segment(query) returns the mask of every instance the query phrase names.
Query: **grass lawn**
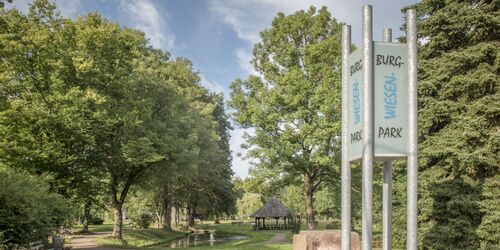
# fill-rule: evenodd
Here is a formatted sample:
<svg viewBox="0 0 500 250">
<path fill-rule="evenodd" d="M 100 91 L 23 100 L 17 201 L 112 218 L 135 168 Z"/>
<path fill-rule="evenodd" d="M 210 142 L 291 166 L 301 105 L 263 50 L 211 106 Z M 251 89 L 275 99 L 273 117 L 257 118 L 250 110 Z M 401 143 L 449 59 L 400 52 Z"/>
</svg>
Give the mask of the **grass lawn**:
<svg viewBox="0 0 500 250">
<path fill-rule="evenodd" d="M 125 229 L 123 235 L 123 241 L 120 241 L 112 237 L 105 237 L 96 239 L 96 243 L 99 245 L 108 247 L 121 248 L 125 247 L 128 248 L 142 248 L 165 243 L 188 235 L 184 232 L 167 232 L 161 229 L 151 228 L 146 229 Z"/>
<path fill-rule="evenodd" d="M 89 230 L 90 233 L 101 232 L 105 232 L 112 231 L 113 229 L 113 224 L 112 222 L 110 223 L 106 223 L 102 225 L 90 225 L 88 226 Z M 74 234 L 83 234 L 82 230 L 81 225 L 80 225 L 77 232 Z M 127 227 L 129 226 L 124 224 L 124 229 L 125 227 L 129 228 Z"/>
<path fill-rule="evenodd" d="M 134 229 L 130 228 L 128 224 L 124 222 L 123 227 L 123 242 L 111 237 L 96 238 L 96 242 L 98 245 L 115 248 L 142 248 L 165 243 L 185 236 L 188 234 L 185 232 L 176 231 L 172 232 L 166 232 L 161 229 L 154 228 L 142 229 Z M 106 223 L 102 225 L 89 225 L 89 233 L 102 232 L 111 232 L 113 229 L 113 223 Z M 79 231 L 75 234 L 80 234 L 83 232 Z"/>
</svg>

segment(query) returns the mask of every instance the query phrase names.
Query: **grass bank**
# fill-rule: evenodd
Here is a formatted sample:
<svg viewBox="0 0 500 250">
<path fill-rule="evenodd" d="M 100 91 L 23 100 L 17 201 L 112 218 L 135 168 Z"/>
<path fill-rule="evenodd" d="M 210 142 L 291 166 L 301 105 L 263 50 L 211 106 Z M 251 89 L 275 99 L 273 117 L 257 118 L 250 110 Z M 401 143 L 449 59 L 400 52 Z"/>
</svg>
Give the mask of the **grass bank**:
<svg viewBox="0 0 500 250">
<path fill-rule="evenodd" d="M 106 247 L 123 249 L 124 248 L 143 248 L 166 243 L 185 236 L 189 233 L 186 232 L 178 231 L 167 232 L 161 229 L 154 228 L 142 229 L 134 229 L 130 228 L 128 224 L 124 223 L 123 228 L 123 240 L 118 240 L 113 237 L 102 237 L 95 240 L 96 244 Z M 113 223 L 107 223 L 102 225 L 89 225 L 89 233 L 104 232 L 111 232 L 113 229 Z M 75 234 L 82 234 L 83 232 L 79 231 Z"/>
<path fill-rule="evenodd" d="M 184 237 L 188 233 L 175 231 L 167 232 L 161 229 L 149 228 L 147 229 L 125 229 L 123 235 L 123 240 L 118 240 L 113 237 L 104 237 L 96 239 L 96 243 L 101 246 L 116 248 L 143 248 L 166 243 L 179 238 Z"/>
</svg>

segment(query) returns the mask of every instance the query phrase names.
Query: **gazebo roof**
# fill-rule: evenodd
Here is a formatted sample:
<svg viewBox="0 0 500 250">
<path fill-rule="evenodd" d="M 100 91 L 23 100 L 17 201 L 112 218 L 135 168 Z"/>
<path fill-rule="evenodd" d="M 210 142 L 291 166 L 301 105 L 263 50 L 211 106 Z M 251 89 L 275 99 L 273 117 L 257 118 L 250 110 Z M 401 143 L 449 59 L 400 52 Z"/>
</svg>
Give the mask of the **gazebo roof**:
<svg viewBox="0 0 500 250">
<path fill-rule="evenodd" d="M 263 206 L 263 207 L 256 211 L 251 217 L 258 218 L 269 218 L 286 217 L 290 217 L 291 215 L 290 211 L 275 197 L 273 197 L 267 201 Z"/>
</svg>

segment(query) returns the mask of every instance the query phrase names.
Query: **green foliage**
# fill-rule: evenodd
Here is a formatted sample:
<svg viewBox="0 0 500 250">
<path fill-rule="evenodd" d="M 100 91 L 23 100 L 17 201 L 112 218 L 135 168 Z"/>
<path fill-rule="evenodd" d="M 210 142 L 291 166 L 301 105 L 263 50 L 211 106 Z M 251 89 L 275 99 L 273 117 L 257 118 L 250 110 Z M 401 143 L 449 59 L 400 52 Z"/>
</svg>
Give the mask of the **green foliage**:
<svg viewBox="0 0 500 250">
<path fill-rule="evenodd" d="M 285 187 L 280 195 L 280 200 L 287 208 L 291 210 L 291 212 L 295 214 L 304 215 L 305 213 L 305 202 L 302 188 L 299 186 L 294 185 L 290 185 L 290 186 Z"/>
<path fill-rule="evenodd" d="M 237 214 L 239 218 L 247 219 L 259 209 L 261 208 L 263 204 L 261 195 L 254 193 L 245 193 L 241 198 L 237 200 L 236 206 L 237 208 Z"/>
<path fill-rule="evenodd" d="M 95 218 L 91 218 L 89 222 L 92 225 L 103 225 L 104 221 L 104 219 L 97 217 L 93 217 Z"/>
<path fill-rule="evenodd" d="M 314 218 L 313 197 L 315 189 L 323 181 L 336 178 L 340 141 L 340 71 L 341 65 L 340 26 L 325 8 L 318 10 L 312 7 L 306 11 L 300 11 L 288 16 L 279 12 L 272 23 L 272 27 L 260 33 L 261 41 L 254 46 L 252 63 L 261 76 L 251 76 L 245 80 L 238 79 L 231 84 L 231 98 L 230 105 L 234 110 L 234 120 L 243 127 L 255 129 L 255 134 L 247 136 L 248 158 L 260 159 L 254 174 L 267 181 L 270 187 L 283 187 L 293 182 L 303 183 L 306 206 L 307 221 L 312 229 Z"/>
<path fill-rule="evenodd" d="M 134 218 L 133 219 L 135 223 L 140 227 L 138 228 L 144 229 L 148 228 L 151 224 L 153 222 L 153 218 L 152 214 L 148 213 L 144 213 Z"/>
<path fill-rule="evenodd" d="M 483 215 L 481 222 L 477 230 L 478 237 L 479 237 L 482 249 L 492 249 L 500 247 L 500 226 L 500 213 L 499 209 L 500 205 L 500 176 L 498 174 L 486 181 L 483 186 L 482 195 L 482 199 L 480 203 L 481 207 L 481 211 Z"/>
<path fill-rule="evenodd" d="M 57 231 L 60 226 L 68 225 L 72 218 L 72 208 L 70 204 L 57 194 L 49 192 L 49 187 L 43 176 L 32 176 L 25 173 L 17 173 L 0 167 L 0 248 L 4 247 L 11 248 L 16 246 L 24 246 L 28 244 L 32 241 L 46 240 L 48 235 Z"/>
<path fill-rule="evenodd" d="M 419 246 L 424 249 L 493 249 L 499 246 L 500 215 L 498 201 L 498 174 L 500 170 L 500 134 L 498 129 L 500 118 L 500 101 L 499 86 L 500 60 L 497 55 L 500 49 L 498 30 L 500 24 L 499 1 L 469 1 L 425 0 L 415 5 L 419 19 L 418 24 L 418 34 L 422 41 L 419 47 L 419 216 Z M 405 247 L 406 196 L 405 183 L 406 170 L 404 164 L 397 164 L 395 168 L 395 231 L 395 247 Z"/>
<path fill-rule="evenodd" d="M 317 191 L 314 202 L 314 206 L 316 210 L 317 214 L 323 217 L 323 219 L 340 218 L 341 215 L 340 210 L 341 206 L 340 201 L 341 201 L 339 193 L 327 186 L 324 186 L 321 190 Z"/>
</svg>

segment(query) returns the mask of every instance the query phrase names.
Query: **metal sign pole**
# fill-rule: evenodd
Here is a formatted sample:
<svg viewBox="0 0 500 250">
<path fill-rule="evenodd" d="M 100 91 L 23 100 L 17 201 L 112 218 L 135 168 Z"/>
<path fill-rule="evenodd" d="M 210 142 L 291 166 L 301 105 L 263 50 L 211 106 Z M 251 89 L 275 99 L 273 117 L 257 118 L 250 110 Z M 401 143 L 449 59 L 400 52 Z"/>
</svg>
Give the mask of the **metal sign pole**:
<svg viewBox="0 0 500 250">
<path fill-rule="evenodd" d="M 392 249 L 392 161 L 385 161 L 383 168 L 383 224 L 382 247 L 383 250 L 388 250 Z M 392 29 L 386 28 L 383 32 L 383 42 L 388 43 L 392 42 Z"/>
<path fill-rule="evenodd" d="M 362 76 L 363 74 L 362 99 L 362 167 L 362 250 L 368 250 L 372 249 L 372 224 L 373 192 L 373 168 L 374 146 L 374 113 L 373 68 L 373 47 L 372 24 L 372 5 L 364 5 L 362 10 L 363 14 L 362 27 Z"/>
<path fill-rule="evenodd" d="M 418 162 L 418 135 L 417 131 L 418 127 L 417 123 L 418 107 L 417 62 L 417 54 L 416 9 L 408 9 L 406 15 L 406 34 L 408 50 L 408 62 L 407 66 L 408 74 L 408 130 L 407 149 L 408 153 L 407 166 L 407 249 L 412 250 L 417 250 L 417 201 L 418 197 L 417 188 Z"/>
<path fill-rule="evenodd" d="M 349 55 L 351 51 L 351 25 L 344 25 L 342 32 L 342 149 L 341 167 L 342 193 L 342 200 L 341 209 L 342 213 L 341 218 L 341 250 L 350 250 L 351 246 L 350 238 L 351 224 L 351 173 L 349 157 L 349 110 L 349 92 Z"/>
</svg>

